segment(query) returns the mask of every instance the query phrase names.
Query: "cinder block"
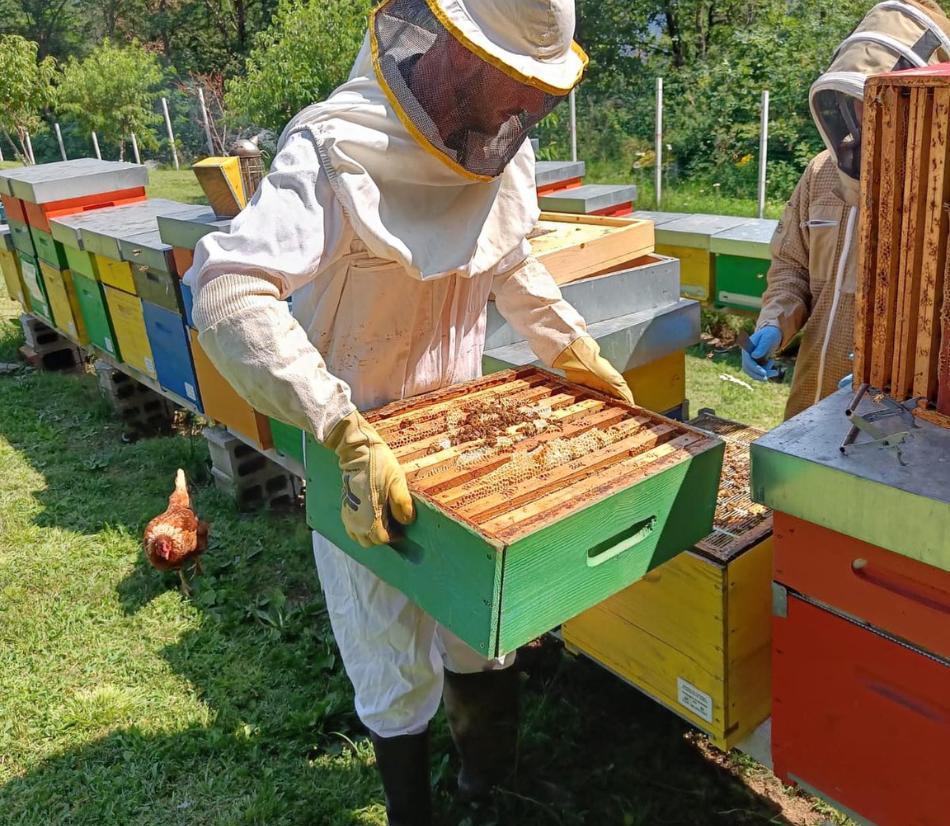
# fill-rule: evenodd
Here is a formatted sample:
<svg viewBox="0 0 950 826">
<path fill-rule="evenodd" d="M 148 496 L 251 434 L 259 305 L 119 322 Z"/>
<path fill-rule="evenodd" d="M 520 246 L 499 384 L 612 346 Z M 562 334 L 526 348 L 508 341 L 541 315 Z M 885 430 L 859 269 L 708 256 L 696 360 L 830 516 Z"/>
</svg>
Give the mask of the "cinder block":
<svg viewBox="0 0 950 826">
<path fill-rule="evenodd" d="M 221 427 L 208 427 L 203 432 L 208 444 L 213 466 L 231 479 L 242 479 L 260 472 L 273 464 L 269 459 Z"/>
<path fill-rule="evenodd" d="M 170 434 L 174 427 L 176 408 L 171 402 L 149 388 L 136 381 L 123 372 L 100 360 L 95 366 L 100 392 L 116 414 L 125 423 L 127 436 L 135 438 Z"/>
<path fill-rule="evenodd" d="M 255 509 L 263 507 L 274 508 L 291 508 L 299 502 L 299 489 L 295 479 L 292 475 L 264 457 L 260 457 L 267 463 L 265 468 L 257 472 L 235 479 L 216 467 L 212 467 L 211 473 L 218 488 L 225 491 L 234 498 L 240 509 Z"/>
<path fill-rule="evenodd" d="M 65 339 L 54 329 L 41 320 L 29 314 L 20 314 L 20 321 L 26 345 L 37 353 L 45 352 L 51 348 L 59 349 L 69 342 Z"/>
</svg>

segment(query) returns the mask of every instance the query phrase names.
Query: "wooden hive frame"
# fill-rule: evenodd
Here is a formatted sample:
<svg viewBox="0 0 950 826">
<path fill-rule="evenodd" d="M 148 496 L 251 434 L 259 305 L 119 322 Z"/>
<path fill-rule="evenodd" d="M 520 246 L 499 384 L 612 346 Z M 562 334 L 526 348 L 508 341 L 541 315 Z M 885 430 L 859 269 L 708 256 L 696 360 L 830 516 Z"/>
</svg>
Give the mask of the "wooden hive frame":
<svg viewBox="0 0 950 826">
<path fill-rule="evenodd" d="M 476 389 L 467 384 L 387 406 L 367 416 L 393 450 L 407 474 L 411 491 L 496 542 L 510 543 L 617 490 L 710 447 L 711 438 L 700 431 L 574 385 L 540 369 L 531 367 L 499 373 L 479 381 Z M 506 430 L 509 435 L 532 433 L 506 449 L 484 450 L 485 438 L 475 431 L 466 436 L 466 424 L 455 435 L 447 429 L 448 416 L 470 410 L 479 413 L 505 403 L 536 413 Z M 577 440 L 596 431 L 603 435 L 582 446 L 591 448 L 582 455 L 564 454 L 564 460 L 547 466 L 529 463 L 525 474 L 511 469 L 520 458 L 544 453 L 549 447 L 571 440 Z M 538 432 L 535 422 L 548 424 L 548 429 Z"/>
<path fill-rule="evenodd" d="M 950 69 L 937 71 L 892 73 L 868 79 L 865 101 L 859 276 L 855 312 L 854 366 L 855 384 L 868 384 L 902 401 L 915 397 L 950 414 L 950 386 L 940 397 L 940 364 L 950 364 L 950 328 L 945 307 L 950 290 L 948 243 L 950 182 Z M 945 386 L 950 378 L 950 369 L 946 371 Z"/>
</svg>

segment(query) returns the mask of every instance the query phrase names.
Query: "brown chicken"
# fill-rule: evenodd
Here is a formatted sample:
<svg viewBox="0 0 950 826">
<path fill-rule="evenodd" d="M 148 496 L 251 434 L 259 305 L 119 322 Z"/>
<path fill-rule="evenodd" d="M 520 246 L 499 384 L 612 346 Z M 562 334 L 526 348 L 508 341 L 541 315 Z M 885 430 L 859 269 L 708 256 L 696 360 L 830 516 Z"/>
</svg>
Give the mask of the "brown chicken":
<svg viewBox="0 0 950 826">
<path fill-rule="evenodd" d="M 187 595 L 192 592 L 184 577 L 183 567 L 193 560 L 193 571 L 201 572 L 200 556 L 207 548 L 209 524 L 199 520 L 192 508 L 184 472 L 179 468 L 176 478 L 175 489 L 169 498 L 169 505 L 165 512 L 151 520 L 145 528 L 143 543 L 146 555 L 152 566 L 161 571 L 178 570 L 182 592 Z"/>
</svg>

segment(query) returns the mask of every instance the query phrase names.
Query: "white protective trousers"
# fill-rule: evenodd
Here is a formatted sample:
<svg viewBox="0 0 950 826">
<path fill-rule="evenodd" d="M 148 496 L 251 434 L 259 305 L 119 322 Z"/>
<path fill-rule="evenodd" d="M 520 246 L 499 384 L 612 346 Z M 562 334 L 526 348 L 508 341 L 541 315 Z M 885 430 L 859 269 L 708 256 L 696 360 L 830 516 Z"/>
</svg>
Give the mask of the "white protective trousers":
<svg viewBox="0 0 950 826">
<path fill-rule="evenodd" d="M 463 674 L 509 667 L 516 661 L 514 652 L 501 659 L 486 659 L 437 622 L 406 597 L 317 533 L 313 537 L 314 556 L 332 627 L 347 674 L 354 688 L 356 712 L 365 726 L 381 737 L 394 737 L 422 732 L 438 710 L 442 691 L 444 669 Z M 380 548 L 373 552 L 392 553 L 390 549 Z"/>
<path fill-rule="evenodd" d="M 587 330 L 578 313 L 563 300 L 552 277 L 543 266 L 518 249 L 494 271 L 470 278 L 455 274 L 425 281 L 412 277 L 402 265 L 373 256 L 358 237 L 333 193 L 309 138 L 297 134 L 289 140 L 251 205 L 233 223 L 230 235 L 211 234 L 201 241 L 189 279 L 195 290 L 195 320 L 202 344 L 220 371 L 256 410 L 300 426 L 321 441 L 354 406 L 362 410 L 479 377 L 484 346 L 487 303 L 492 292 L 500 312 L 529 342 L 547 365 Z M 461 674 L 506 667 L 515 659 L 491 660 L 476 653 L 406 598 L 322 537 L 314 536 L 314 554 L 335 637 L 355 691 L 357 712 L 366 726 L 383 738 L 421 732 L 439 707 L 444 667 Z M 293 319 L 281 299 L 293 293 Z"/>
</svg>

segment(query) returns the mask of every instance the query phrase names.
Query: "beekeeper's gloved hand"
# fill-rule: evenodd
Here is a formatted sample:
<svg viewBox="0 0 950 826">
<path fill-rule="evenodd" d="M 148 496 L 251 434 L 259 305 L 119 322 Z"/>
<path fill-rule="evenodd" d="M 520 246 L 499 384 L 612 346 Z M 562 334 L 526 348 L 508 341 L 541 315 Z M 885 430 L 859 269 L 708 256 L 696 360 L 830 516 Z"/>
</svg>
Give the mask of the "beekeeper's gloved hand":
<svg viewBox="0 0 950 826">
<path fill-rule="evenodd" d="M 375 430 L 358 412 L 354 412 L 338 423 L 325 441 L 325 445 L 337 453 L 343 478 L 342 518 L 349 537 L 364 547 L 388 544 L 393 538 L 389 525 L 389 515 L 405 526 L 414 520 L 414 509 L 405 474 L 392 451 Z"/>
<path fill-rule="evenodd" d="M 623 377 L 609 362 L 600 355 L 600 350 L 596 340 L 589 336 L 582 336 L 576 340 L 559 355 L 552 365 L 557 369 L 563 370 L 568 381 L 593 389 L 620 399 L 630 404 L 635 404 L 633 394 Z"/>
<path fill-rule="evenodd" d="M 775 369 L 771 357 L 778 349 L 782 341 L 782 334 L 780 329 L 773 325 L 767 325 L 750 336 L 749 341 L 751 352 L 742 351 L 742 366 L 745 373 L 752 379 L 764 382 L 778 375 L 779 371 Z M 764 365 L 758 364 L 756 360 L 769 359 Z"/>
</svg>

